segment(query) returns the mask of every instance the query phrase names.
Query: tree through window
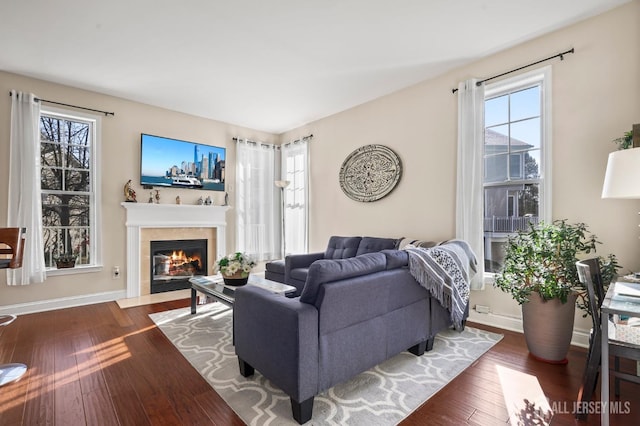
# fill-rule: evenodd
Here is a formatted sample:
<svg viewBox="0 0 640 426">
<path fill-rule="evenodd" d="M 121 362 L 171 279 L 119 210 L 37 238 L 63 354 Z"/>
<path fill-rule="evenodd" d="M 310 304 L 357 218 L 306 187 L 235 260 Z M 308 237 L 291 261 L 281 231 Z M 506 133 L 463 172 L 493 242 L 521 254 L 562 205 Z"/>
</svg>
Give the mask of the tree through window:
<svg viewBox="0 0 640 426">
<path fill-rule="evenodd" d="M 42 111 L 40 121 L 41 147 L 41 182 L 44 248 L 47 268 L 55 267 L 55 259 L 62 254 L 72 254 L 76 256 L 76 265 L 88 265 L 97 263 L 95 257 L 96 253 L 94 236 L 95 218 L 94 200 L 95 196 L 94 168 L 95 120 L 86 119 L 82 117 L 70 116 Z"/>
</svg>

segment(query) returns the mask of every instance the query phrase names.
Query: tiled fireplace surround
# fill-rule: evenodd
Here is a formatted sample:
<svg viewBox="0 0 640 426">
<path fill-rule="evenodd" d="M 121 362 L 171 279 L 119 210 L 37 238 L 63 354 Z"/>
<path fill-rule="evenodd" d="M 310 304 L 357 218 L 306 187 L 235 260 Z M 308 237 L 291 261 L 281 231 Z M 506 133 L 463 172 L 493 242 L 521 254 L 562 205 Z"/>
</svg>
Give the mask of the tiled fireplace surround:
<svg viewBox="0 0 640 426">
<path fill-rule="evenodd" d="M 126 271 L 127 293 L 127 298 L 137 297 L 150 294 L 150 241 L 155 240 L 200 239 L 206 238 L 209 242 L 207 247 L 208 255 L 207 263 L 210 267 L 218 257 L 226 253 L 225 235 L 226 229 L 226 212 L 230 207 L 221 206 L 179 205 L 161 204 L 125 203 L 121 204 L 126 210 L 127 246 L 127 267 Z"/>
</svg>

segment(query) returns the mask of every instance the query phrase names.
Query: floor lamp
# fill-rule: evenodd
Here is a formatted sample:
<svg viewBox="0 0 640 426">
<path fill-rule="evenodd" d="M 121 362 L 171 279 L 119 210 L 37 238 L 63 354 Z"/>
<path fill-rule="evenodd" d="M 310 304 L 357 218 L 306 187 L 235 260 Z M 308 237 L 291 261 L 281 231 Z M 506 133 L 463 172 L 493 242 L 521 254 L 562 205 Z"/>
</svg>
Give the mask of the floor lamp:
<svg viewBox="0 0 640 426">
<path fill-rule="evenodd" d="M 290 184 L 290 181 L 284 180 L 276 180 L 275 183 L 276 187 L 280 188 L 281 192 L 281 226 L 282 230 L 281 233 L 282 243 L 281 245 L 283 257 L 284 258 L 286 257 L 285 220 L 285 195 L 284 191 L 286 187 Z"/>
</svg>

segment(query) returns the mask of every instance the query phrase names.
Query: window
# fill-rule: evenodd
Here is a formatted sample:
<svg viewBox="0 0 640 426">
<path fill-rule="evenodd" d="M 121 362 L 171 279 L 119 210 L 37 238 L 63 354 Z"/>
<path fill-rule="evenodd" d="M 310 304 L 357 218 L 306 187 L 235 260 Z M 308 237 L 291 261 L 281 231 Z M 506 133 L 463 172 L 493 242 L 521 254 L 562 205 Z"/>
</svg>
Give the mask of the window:
<svg viewBox="0 0 640 426">
<path fill-rule="evenodd" d="M 98 225 L 98 178 L 96 157 L 99 131 L 99 118 L 55 109 L 43 110 L 40 117 L 41 153 L 41 187 L 44 255 L 47 268 L 55 269 L 55 258 L 62 254 L 69 253 L 76 255 L 76 266 L 96 266 L 100 264 Z"/>
<path fill-rule="evenodd" d="M 285 237 L 286 241 L 285 248 L 287 254 L 298 254 L 307 253 L 308 249 L 308 178 L 309 174 L 308 157 L 308 138 L 282 145 L 282 171 L 283 179 L 291 182 L 285 190 Z"/>
<path fill-rule="evenodd" d="M 276 146 L 266 143 L 255 142 L 237 138 L 236 149 L 236 196 L 235 200 L 236 222 L 236 242 L 237 250 L 245 252 L 258 261 L 269 260 L 278 258 L 280 247 L 279 228 L 273 226 L 280 222 L 280 208 L 277 196 L 278 189 L 274 183 L 276 179 Z"/>
<path fill-rule="evenodd" d="M 484 208 L 484 244 L 486 272 L 497 272 L 502 262 L 504 245 L 509 235 L 550 218 L 550 176 L 549 172 L 550 158 L 550 69 L 546 69 L 489 85 L 485 88 L 484 117 Z"/>
</svg>

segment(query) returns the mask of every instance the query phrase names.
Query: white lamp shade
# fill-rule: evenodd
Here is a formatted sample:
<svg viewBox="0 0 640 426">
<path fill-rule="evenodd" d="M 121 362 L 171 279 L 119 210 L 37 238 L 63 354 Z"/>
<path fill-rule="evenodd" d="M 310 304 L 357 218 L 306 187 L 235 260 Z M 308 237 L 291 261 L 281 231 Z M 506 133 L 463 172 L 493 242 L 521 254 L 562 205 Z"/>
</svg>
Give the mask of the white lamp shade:
<svg viewBox="0 0 640 426">
<path fill-rule="evenodd" d="M 602 198 L 617 198 L 636 199 L 640 198 L 640 148 L 634 148 L 632 149 L 627 149 L 614 152 L 609 155 L 605 177 L 602 194 Z"/>
<path fill-rule="evenodd" d="M 290 183 L 290 181 L 286 180 L 276 180 L 275 183 L 276 186 L 280 188 L 286 188 Z"/>
</svg>

